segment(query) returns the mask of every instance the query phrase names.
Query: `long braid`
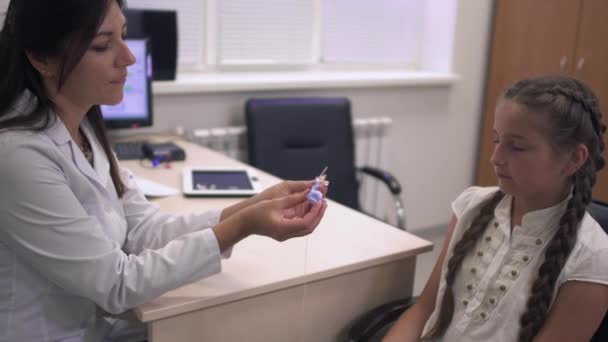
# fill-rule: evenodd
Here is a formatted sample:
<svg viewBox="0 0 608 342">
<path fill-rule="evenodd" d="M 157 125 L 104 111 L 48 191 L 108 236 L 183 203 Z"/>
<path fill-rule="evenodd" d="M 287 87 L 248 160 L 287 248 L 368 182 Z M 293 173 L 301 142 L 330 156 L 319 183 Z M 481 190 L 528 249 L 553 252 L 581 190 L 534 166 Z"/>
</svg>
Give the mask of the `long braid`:
<svg viewBox="0 0 608 342">
<path fill-rule="evenodd" d="M 567 112 L 573 115 L 578 125 L 574 125 L 572 136 L 582 139 L 589 151 L 589 158 L 577 172 L 572 176 L 573 190 L 565 212 L 560 220 L 558 231 L 549 243 L 545 251 L 544 260 L 538 271 L 538 275 L 531 287 L 531 294 L 527 301 L 526 308 L 520 319 L 519 342 L 525 342 L 532 341 L 546 321 L 555 290 L 557 279 L 575 245 L 580 225 L 592 196 L 592 188 L 596 180 L 596 172 L 604 167 L 605 163 L 602 153 L 605 147 L 603 136 L 606 130 L 606 126 L 602 121 L 602 117 L 597 99 L 589 89 L 582 83 L 573 79 L 550 79 L 554 85 L 546 92 L 556 97 L 561 97 L 571 102 Z"/>
<path fill-rule="evenodd" d="M 494 216 L 494 210 L 504 195 L 500 190 L 493 197 L 482 206 L 478 215 L 473 221 L 469 229 L 465 231 L 462 238 L 458 241 L 454 247 L 452 256 L 449 260 L 446 275 L 446 287 L 440 308 L 440 311 L 434 325 L 421 340 L 433 340 L 443 335 L 447 329 L 452 319 L 454 312 L 454 298 L 453 287 L 454 281 L 460 270 L 464 259 L 475 246 L 480 237 L 482 236 L 490 222 Z"/>
<path fill-rule="evenodd" d="M 527 301 L 526 308 L 520 319 L 519 342 L 525 342 L 532 341 L 544 324 L 546 320 L 553 296 L 557 279 L 575 244 L 580 222 L 585 214 L 585 210 L 590 200 L 591 189 L 588 174 L 578 173 L 576 179 L 572 196 L 568 203 L 567 208 L 560 221 L 558 230 L 546 248 L 543 262 L 539 269 L 538 274 L 531 288 L 531 294 Z"/>
</svg>

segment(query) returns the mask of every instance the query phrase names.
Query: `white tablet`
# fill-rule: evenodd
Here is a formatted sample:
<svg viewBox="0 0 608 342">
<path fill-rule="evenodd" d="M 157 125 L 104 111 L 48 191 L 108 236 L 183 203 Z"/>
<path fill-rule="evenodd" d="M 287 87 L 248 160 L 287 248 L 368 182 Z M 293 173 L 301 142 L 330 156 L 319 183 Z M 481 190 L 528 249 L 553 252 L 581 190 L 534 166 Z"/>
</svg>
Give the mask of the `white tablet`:
<svg viewBox="0 0 608 342">
<path fill-rule="evenodd" d="M 252 196 L 258 193 L 262 190 L 261 185 L 257 177 L 252 170 L 245 168 L 223 168 L 201 167 L 187 167 L 183 169 L 183 193 L 188 196 Z"/>
</svg>

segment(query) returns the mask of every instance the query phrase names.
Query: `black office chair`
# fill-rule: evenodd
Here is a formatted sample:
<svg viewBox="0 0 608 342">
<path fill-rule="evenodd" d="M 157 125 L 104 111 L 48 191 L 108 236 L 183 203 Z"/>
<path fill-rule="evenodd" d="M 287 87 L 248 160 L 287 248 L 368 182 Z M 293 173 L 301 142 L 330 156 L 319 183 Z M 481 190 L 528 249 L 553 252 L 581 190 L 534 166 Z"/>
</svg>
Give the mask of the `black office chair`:
<svg viewBox="0 0 608 342">
<path fill-rule="evenodd" d="M 405 310 L 406 310 L 414 303 L 415 299 L 409 298 L 394 301 L 381 305 L 365 313 L 354 322 L 349 330 L 348 336 L 352 342 L 373 342 L 380 341 Z M 593 218 L 597 221 L 608 235 L 608 203 L 602 202 L 597 200 L 593 200 L 588 207 L 588 211 Z M 608 315 L 606 315 L 591 340 L 591 342 L 603 342 L 608 341 Z"/>
<path fill-rule="evenodd" d="M 327 165 L 330 184 L 328 197 L 337 202 L 360 211 L 358 173 L 371 176 L 383 182 L 392 194 L 395 202 L 398 227 L 405 230 L 405 211 L 400 197 L 401 185 L 389 172 L 371 167 L 355 168 L 354 143 L 350 101 L 345 98 L 278 98 L 262 99 L 248 99 L 245 108 L 248 144 L 249 164 L 284 179 L 311 179 L 318 175 L 323 167 Z"/>
</svg>

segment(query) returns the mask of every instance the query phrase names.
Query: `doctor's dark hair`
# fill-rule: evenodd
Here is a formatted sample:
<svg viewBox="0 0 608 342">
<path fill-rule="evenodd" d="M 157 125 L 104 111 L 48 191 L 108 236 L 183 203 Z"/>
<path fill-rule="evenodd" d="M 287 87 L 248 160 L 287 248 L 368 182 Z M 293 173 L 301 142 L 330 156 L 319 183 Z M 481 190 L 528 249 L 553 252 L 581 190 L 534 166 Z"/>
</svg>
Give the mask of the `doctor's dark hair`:
<svg viewBox="0 0 608 342">
<path fill-rule="evenodd" d="M 520 328 L 518 340 L 522 342 L 532 341 L 544 324 L 547 318 L 556 284 L 557 279 L 574 247 L 578 234 L 579 227 L 592 196 L 592 188 L 596 181 L 596 173 L 606 165 L 602 153 L 605 148 L 604 136 L 606 128 L 597 98 L 589 87 L 581 81 L 567 76 L 546 76 L 539 78 L 519 81 L 508 89 L 502 99 L 516 102 L 526 108 L 528 115 L 540 115 L 544 124 L 544 135 L 558 153 L 570 151 L 580 144 L 584 144 L 589 152 L 588 160 L 570 177 L 572 188 L 572 195 L 560 220 L 558 230 L 545 249 L 544 258 L 535 280 L 531 285 L 527 303 L 520 318 Z M 454 296 L 452 286 L 465 258 L 473 249 L 493 218 L 495 208 L 504 194 L 499 192 L 482 206 L 479 214 L 454 248 L 446 273 L 446 290 L 441 302 L 438 318 L 432 328 L 422 339 L 433 340 L 444 335 L 452 319 L 454 310 Z"/>
<path fill-rule="evenodd" d="M 61 89 L 70 74 L 79 62 L 93 40 L 109 9 L 112 1 L 116 1 L 122 9 L 125 5 L 124 0 L 10 0 L 4 19 L 4 23 L 0 33 L 0 98 L 0 130 L 8 130 L 15 129 L 41 131 L 53 124 L 51 112 L 54 108 L 40 74 L 32 65 L 27 57 L 26 52 L 39 57 L 56 57 L 60 62 L 56 88 Z M 86 115 L 110 162 L 110 172 L 116 191 L 121 198 L 126 187 L 119 177 L 118 166 L 110 146 L 99 105 L 93 105 Z M 31 102 L 27 111 L 28 115 L 12 116 L 16 103 L 27 89 L 36 100 Z"/>
</svg>

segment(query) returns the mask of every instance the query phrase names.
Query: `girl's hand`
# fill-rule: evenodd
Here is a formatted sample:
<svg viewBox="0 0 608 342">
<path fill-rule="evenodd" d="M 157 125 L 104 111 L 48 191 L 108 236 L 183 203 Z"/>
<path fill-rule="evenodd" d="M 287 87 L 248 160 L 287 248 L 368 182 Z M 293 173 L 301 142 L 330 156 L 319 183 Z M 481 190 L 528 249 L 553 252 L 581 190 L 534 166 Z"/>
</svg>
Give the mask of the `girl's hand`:
<svg viewBox="0 0 608 342">
<path fill-rule="evenodd" d="M 301 192 L 281 197 L 271 199 L 263 200 L 242 210 L 239 214 L 241 217 L 241 224 L 252 234 L 256 234 L 270 237 L 278 241 L 284 241 L 291 238 L 307 235 L 313 232 L 320 222 L 324 214 L 327 204 L 324 200 L 314 205 L 310 205 L 306 197 L 307 191 L 301 191 Z M 291 191 L 291 189 L 301 187 L 305 188 L 308 183 L 311 187 L 313 182 L 284 182 L 276 186 L 273 194 L 277 194 L 281 191 Z M 284 183 L 292 183 L 285 186 Z"/>
</svg>

